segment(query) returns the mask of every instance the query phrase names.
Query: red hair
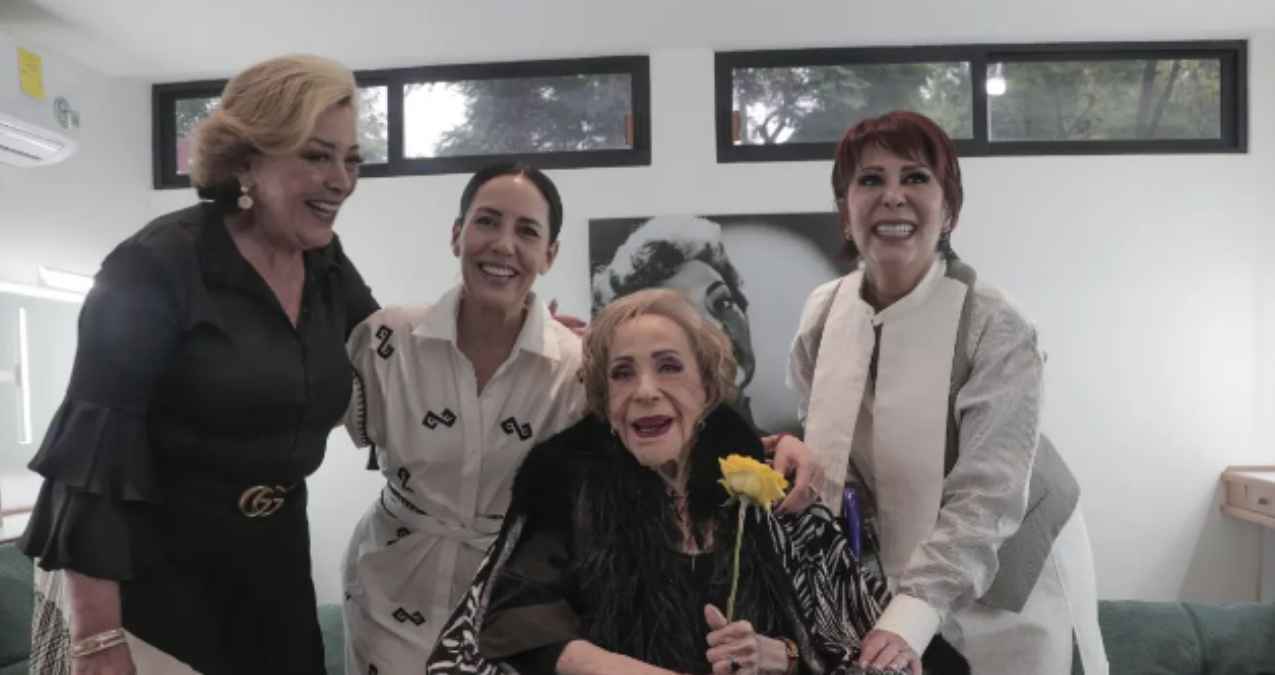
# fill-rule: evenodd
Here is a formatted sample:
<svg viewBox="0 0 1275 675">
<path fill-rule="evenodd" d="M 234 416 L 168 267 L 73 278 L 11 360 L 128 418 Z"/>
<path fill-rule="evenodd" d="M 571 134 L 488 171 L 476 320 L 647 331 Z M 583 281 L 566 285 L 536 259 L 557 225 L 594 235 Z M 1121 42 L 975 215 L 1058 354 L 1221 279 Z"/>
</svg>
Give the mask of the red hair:
<svg viewBox="0 0 1275 675">
<path fill-rule="evenodd" d="M 840 209 L 844 210 L 844 199 L 851 180 L 858 167 L 863 153 L 869 146 L 876 146 L 900 156 L 924 162 L 933 172 L 941 188 L 951 227 L 955 227 L 964 200 L 960 169 L 954 145 L 948 135 L 934 122 L 926 116 L 908 111 L 894 111 L 878 117 L 863 120 L 846 131 L 837 147 L 831 181 L 835 199 Z"/>
</svg>

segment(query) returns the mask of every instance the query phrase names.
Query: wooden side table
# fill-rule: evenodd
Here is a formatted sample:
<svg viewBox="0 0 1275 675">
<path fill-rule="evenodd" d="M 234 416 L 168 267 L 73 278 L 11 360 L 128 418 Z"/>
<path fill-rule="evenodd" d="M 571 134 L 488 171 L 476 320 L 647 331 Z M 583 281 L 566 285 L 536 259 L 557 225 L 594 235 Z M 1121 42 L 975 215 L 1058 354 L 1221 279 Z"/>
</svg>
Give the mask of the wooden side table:
<svg viewBox="0 0 1275 675">
<path fill-rule="evenodd" d="M 1258 524 L 1271 529 L 1275 529 L 1275 465 L 1256 465 L 1254 466 L 1230 466 L 1221 474 L 1221 479 L 1226 485 L 1226 499 L 1222 507 L 1223 512 L 1234 517 Z"/>
</svg>

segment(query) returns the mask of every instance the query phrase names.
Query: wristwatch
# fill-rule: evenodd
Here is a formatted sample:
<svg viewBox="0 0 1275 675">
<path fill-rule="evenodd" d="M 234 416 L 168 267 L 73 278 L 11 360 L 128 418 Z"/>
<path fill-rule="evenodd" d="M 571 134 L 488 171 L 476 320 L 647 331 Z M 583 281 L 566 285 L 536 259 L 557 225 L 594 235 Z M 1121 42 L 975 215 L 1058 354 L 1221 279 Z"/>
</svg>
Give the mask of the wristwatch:
<svg viewBox="0 0 1275 675">
<path fill-rule="evenodd" d="M 783 638 L 783 642 L 785 646 L 785 651 L 788 662 L 788 668 L 785 675 L 794 675 L 798 672 L 799 660 L 799 653 L 796 643 L 792 640 L 787 638 Z"/>
</svg>

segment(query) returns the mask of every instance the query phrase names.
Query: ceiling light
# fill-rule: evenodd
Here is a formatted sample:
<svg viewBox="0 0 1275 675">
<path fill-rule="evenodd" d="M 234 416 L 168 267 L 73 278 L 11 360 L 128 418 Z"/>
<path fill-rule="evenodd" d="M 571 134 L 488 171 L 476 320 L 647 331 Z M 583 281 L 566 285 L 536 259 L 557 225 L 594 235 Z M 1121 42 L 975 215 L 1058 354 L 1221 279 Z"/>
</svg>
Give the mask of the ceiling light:
<svg viewBox="0 0 1275 675">
<path fill-rule="evenodd" d="M 26 307 L 19 307 L 18 320 L 19 361 L 16 368 L 16 384 L 19 390 L 20 420 L 17 440 L 20 445 L 30 445 L 33 441 L 32 428 L 30 390 L 31 379 L 30 374 Z"/>
<path fill-rule="evenodd" d="M 52 288 L 80 294 L 87 294 L 92 287 L 94 282 L 93 277 L 49 268 L 42 265 L 38 267 L 39 280 L 45 285 Z"/>
<path fill-rule="evenodd" d="M 5 282 L 0 282 L 0 293 L 7 293 L 31 298 L 52 300 L 77 304 L 83 303 L 85 299 L 84 294 L 30 285 Z"/>
</svg>

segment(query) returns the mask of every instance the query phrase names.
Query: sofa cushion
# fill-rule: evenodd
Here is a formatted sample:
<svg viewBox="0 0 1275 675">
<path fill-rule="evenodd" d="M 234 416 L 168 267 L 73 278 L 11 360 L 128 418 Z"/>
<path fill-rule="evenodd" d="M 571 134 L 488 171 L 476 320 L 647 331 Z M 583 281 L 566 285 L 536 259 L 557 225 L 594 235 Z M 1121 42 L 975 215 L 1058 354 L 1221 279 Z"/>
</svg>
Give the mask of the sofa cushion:
<svg viewBox="0 0 1275 675">
<path fill-rule="evenodd" d="M 0 667 L 0 675 L 30 675 L 30 669 L 27 661 L 23 660 L 4 667 Z"/>
<path fill-rule="evenodd" d="M 328 604 L 318 606 L 318 616 L 324 642 L 325 660 L 327 675 L 344 675 L 344 644 L 345 638 L 341 605 Z"/>
<path fill-rule="evenodd" d="M 12 544 L 0 545 L 0 670 L 11 665 L 25 663 L 29 655 L 31 644 L 31 623 L 34 600 L 33 595 L 33 568 L 31 560 L 24 555 Z"/>
<path fill-rule="evenodd" d="M 1275 604 L 1239 603 L 1225 606 L 1188 604 L 1184 607 L 1192 617 L 1199 633 L 1203 649 L 1204 673 L 1211 675 L 1275 675 Z"/>
<path fill-rule="evenodd" d="M 1174 603 L 1121 600 L 1099 602 L 1099 620 L 1112 673 L 1137 673 L 1141 675 L 1192 675 L 1203 672 L 1203 659 L 1194 618 L 1181 603 Z"/>
</svg>

